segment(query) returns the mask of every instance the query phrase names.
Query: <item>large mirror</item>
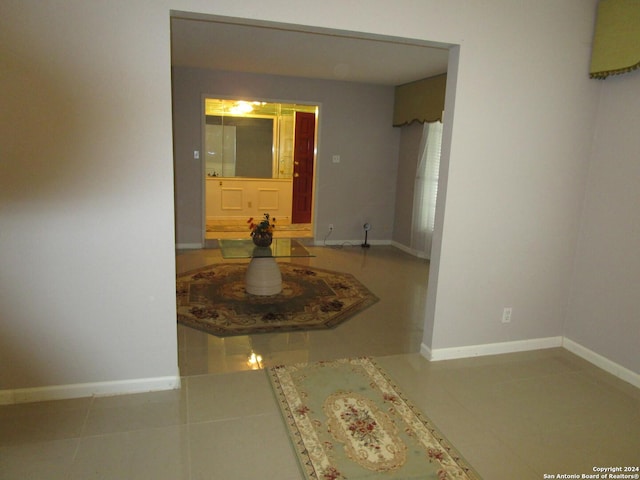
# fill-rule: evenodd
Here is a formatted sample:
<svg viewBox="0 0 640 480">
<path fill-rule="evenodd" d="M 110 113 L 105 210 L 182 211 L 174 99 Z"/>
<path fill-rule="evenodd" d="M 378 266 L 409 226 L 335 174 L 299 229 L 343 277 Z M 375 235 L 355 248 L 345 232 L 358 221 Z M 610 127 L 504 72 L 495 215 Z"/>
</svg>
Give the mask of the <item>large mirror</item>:
<svg viewBox="0 0 640 480">
<path fill-rule="evenodd" d="M 314 105 L 306 105 L 205 98 L 205 128 L 204 135 L 206 176 L 212 177 L 274 178 L 285 179 L 293 177 L 293 147 L 296 112 L 308 112 L 317 114 L 318 107 Z"/>
</svg>

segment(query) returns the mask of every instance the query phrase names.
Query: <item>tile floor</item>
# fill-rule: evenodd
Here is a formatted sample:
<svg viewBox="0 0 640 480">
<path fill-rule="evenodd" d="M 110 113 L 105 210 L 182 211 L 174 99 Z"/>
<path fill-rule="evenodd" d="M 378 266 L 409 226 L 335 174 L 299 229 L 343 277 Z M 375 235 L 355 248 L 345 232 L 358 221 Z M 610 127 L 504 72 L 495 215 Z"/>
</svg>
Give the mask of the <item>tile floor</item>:
<svg viewBox="0 0 640 480">
<path fill-rule="evenodd" d="M 420 318 L 426 290 L 428 264 L 390 247 L 373 247 L 367 250 L 347 246 L 343 248 L 313 247 L 318 257 L 294 261 L 353 273 L 381 299 L 378 303 L 331 331 L 219 339 L 179 326 L 179 361 L 184 378 L 182 390 L 112 397 L 90 398 L 5 406 L 0 407 L 0 480 L 45 479 L 151 479 L 155 480 L 262 479 L 299 480 L 301 476 L 265 373 L 251 368 L 246 359 L 251 351 L 261 354 L 264 365 L 371 354 L 421 410 L 427 413 L 485 480 L 552 478 L 544 474 L 591 474 L 593 467 L 640 466 L 640 391 L 564 350 L 557 349 L 430 363 L 418 354 L 422 335 Z M 218 249 L 182 252 L 177 255 L 178 272 L 221 261 Z"/>
</svg>

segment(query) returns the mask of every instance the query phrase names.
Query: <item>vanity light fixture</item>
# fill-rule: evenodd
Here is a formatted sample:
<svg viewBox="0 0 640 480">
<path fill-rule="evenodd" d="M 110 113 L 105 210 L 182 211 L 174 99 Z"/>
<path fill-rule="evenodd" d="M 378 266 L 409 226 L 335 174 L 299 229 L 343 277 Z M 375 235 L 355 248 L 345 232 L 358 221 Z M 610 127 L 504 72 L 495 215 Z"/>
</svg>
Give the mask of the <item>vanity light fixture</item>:
<svg viewBox="0 0 640 480">
<path fill-rule="evenodd" d="M 230 112 L 234 114 L 245 114 L 250 112 L 253 111 L 253 107 L 251 103 L 244 101 L 238 101 L 232 108 L 231 106 Z"/>
</svg>

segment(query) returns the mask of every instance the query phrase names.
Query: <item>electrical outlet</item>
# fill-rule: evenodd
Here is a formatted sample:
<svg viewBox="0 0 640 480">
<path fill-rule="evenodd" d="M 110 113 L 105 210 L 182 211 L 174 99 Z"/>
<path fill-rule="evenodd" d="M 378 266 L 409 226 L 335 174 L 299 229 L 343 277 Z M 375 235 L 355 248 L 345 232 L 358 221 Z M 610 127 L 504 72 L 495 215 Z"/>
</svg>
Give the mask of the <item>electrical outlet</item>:
<svg viewBox="0 0 640 480">
<path fill-rule="evenodd" d="M 502 319 L 502 323 L 510 323 L 511 321 L 512 311 L 512 307 L 505 307 L 503 310 Z"/>
<path fill-rule="evenodd" d="M 334 226 L 333 224 L 329 224 L 329 231 L 333 231 L 334 227 Z"/>
</svg>

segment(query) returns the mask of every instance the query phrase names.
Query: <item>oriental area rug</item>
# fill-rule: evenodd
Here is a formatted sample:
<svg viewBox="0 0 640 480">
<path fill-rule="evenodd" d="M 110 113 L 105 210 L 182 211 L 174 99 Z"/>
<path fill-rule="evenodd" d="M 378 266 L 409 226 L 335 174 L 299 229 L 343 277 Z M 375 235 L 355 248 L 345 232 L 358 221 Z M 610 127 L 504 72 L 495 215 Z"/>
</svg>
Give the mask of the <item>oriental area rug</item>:
<svg viewBox="0 0 640 480">
<path fill-rule="evenodd" d="M 410 403 L 382 369 L 370 358 L 357 358 L 315 363 L 270 367 L 267 371 L 290 436 L 306 479 L 335 480 L 385 479 L 390 480 L 445 479 L 476 480 L 480 478 L 432 424 L 430 420 Z"/>
<path fill-rule="evenodd" d="M 177 276 L 177 299 L 178 323 L 219 336 L 242 335 L 260 333 L 314 330 L 332 328 L 376 302 L 378 298 L 374 295 L 352 275 L 343 273 L 289 263 L 279 263 L 282 277 L 283 288 L 280 294 L 268 296 L 251 295 L 245 291 L 245 277 L 248 263 L 223 263 L 208 266 Z"/>
</svg>

